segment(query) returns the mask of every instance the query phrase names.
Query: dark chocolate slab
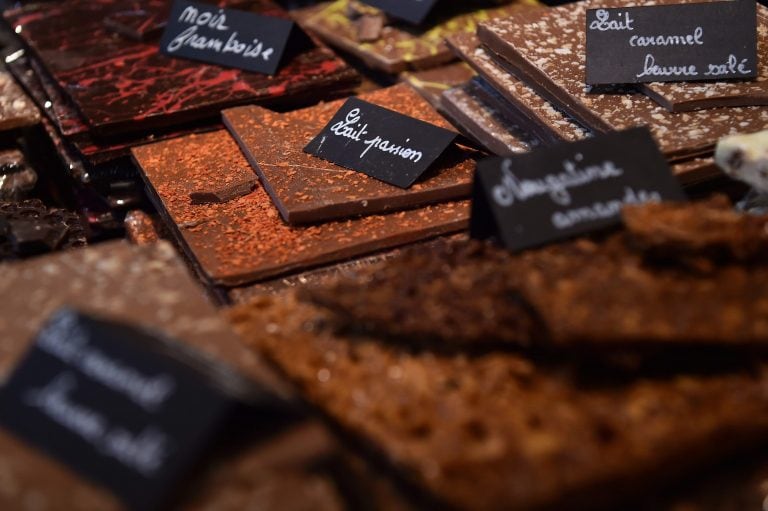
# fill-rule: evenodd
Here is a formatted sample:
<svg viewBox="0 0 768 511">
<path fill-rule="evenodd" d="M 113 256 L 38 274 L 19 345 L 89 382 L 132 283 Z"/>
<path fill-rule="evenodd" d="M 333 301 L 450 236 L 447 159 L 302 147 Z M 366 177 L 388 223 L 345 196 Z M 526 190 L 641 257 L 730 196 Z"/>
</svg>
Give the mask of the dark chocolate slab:
<svg viewBox="0 0 768 511">
<path fill-rule="evenodd" d="M 253 105 L 227 110 L 223 113 L 224 121 L 261 180 L 284 219 L 291 224 L 304 224 L 396 210 L 437 202 L 468 197 L 477 154 L 459 147 L 452 147 L 413 185 L 407 189 L 396 187 L 305 153 L 303 149 L 324 127 L 342 105 L 342 100 L 288 113 L 276 113 Z M 361 99 L 449 130 L 451 125 L 408 85 L 400 84 L 389 88 L 362 95 Z"/>
<path fill-rule="evenodd" d="M 268 76 L 167 57 L 161 54 L 156 41 L 139 42 L 116 36 L 106 28 L 102 20 L 110 14 L 132 8 L 131 0 L 76 0 L 65 4 L 36 4 L 5 13 L 5 18 L 73 101 L 89 125 L 102 134 L 129 131 L 137 131 L 197 119 L 213 117 L 221 108 L 249 102 L 274 105 L 279 104 L 305 103 L 313 99 L 320 99 L 334 89 L 347 88 L 356 81 L 356 73 L 326 48 L 315 47 L 296 56 L 284 65 L 276 76 Z M 242 6 L 265 15 L 287 16 L 282 10 L 269 0 L 255 0 Z M 171 3 L 166 0 L 154 0 L 145 5 L 157 10 L 167 8 Z"/>
<path fill-rule="evenodd" d="M 477 32 L 481 41 L 515 70 L 515 74 L 545 98 L 570 115 L 578 122 L 595 131 L 620 130 L 647 124 L 668 159 L 678 160 L 710 154 L 719 138 L 735 133 L 759 131 L 768 123 L 768 107 L 721 108 L 676 114 L 671 113 L 641 93 L 628 90 L 606 93 L 591 92 L 584 84 L 585 48 L 585 9 L 600 3 L 596 1 L 569 4 L 542 11 L 513 14 L 504 19 L 481 24 Z"/>
<path fill-rule="evenodd" d="M 374 215 L 359 219 L 327 223 L 308 227 L 291 227 L 282 221 L 268 194 L 260 186 L 249 194 L 221 204 L 191 205 L 189 192 L 203 188 L 218 188 L 229 179 L 236 180 L 252 171 L 233 140 L 225 130 L 206 134 L 194 135 L 136 148 L 132 152 L 147 182 L 174 226 L 177 235 L 208 281 L 217 285 L 238 286 L 281 274 L 348 258 L 463 229 L 468 224 L 468 202 L 454 202 L 386 215 Z"/>
</svg>

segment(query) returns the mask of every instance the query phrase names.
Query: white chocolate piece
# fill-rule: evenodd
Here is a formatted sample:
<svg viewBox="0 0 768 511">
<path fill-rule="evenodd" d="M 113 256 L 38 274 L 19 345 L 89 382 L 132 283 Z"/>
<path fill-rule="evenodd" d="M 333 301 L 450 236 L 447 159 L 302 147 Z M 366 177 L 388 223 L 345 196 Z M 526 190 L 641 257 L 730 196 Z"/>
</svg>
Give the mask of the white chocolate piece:
<svg viewBox="0 0 768 511">
<path fill-rule="evenodd" d="M 722 138 L 717 145 L 715 155 L 715 162 L 725 173 L 732 177 L 748 184 L 755 188 L 759 192 L 768 194 L 768 130 L 750 134 L 738 135 Z"/>
</svg>

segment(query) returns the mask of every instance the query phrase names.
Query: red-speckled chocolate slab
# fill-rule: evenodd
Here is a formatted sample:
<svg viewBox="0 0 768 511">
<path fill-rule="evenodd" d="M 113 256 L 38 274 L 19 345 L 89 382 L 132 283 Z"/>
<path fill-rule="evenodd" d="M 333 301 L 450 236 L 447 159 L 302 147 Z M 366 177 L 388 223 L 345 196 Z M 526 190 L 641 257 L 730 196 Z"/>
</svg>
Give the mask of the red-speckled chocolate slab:
<svg viewBox="0 0 768 511">
<path fill-rule="evenodd" d="M 236 286 L 310 267 L 342 260 L 446 233 L 458 231 L 466 227 L 469 213 L 469 201 L 453 202 L 385 215 L 375 215 L 353 220 L 334 222 L 306 227 L 292 227 L 282 221 L 268 194 L 258 185 L 251 193 L 220 204 L 191 205 L 189 193 L 221 188 L 248 175 L 254 175 L 235 142 L 225 130 L 210 133 L 193 135 L 135 148 L 133 154 L 157 204 L 172 225 L 184 248 L 206 279 L 214 285 Z"/>
<path fill-rule="evenodd" d="M 33 4 L 4 14 L 5 18 L 74 103 L 90 126 L 102 134 L 142 130 L 213 116 L 222 108 L 244 103 L 279 105 L 300 104 L 323 98 L 331 90 L 347 87 L 356 80 L 356 73 L 328 49 L 315 47 L 290 59 L 274 77 L 169 57 L 159 53 L 158 41 L 136 41 L 116 34 L 106 28 L 104 19 L 113 13 L 135 8 L 135 3 L 127 0 L 72 0 L 67 2 Z M 267 15 L 286 16 L 285 12 L 269 0 L 247 1 L 248 9 Z M 145 8 L 158 11 L 170 8 L 169 0 L 151 0 L 142 4 Z"/>
<path fill-rule="evenodd" d="M 253 167 L 257 172 L 284 219 L 292 224 L 304 224 L 420 206 L 424 204 L 469 197 L 477 153 L 453 146 L 411 188 L 403 189 L 305 153 L 303 149 L 323 128 L 342 105 L 342 100 L 283 114 L 253 106 L 240 107 L 223 112 L 224 121 Z M 451 129 L 451 125 L 441 116 L 415 91 L 406 83 L 362 95 L 361 99 L 444 128 Z"/>
</svg>

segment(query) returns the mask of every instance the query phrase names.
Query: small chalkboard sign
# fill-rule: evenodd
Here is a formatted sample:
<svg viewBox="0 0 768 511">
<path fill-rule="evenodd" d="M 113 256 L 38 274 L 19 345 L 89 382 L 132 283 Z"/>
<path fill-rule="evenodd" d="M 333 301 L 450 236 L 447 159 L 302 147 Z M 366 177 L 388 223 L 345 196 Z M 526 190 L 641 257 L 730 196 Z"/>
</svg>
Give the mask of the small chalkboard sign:
<svg viewBox="0 0 768 511">
<path fill-rule="evenodd" d="M 729 1 L 634 7 L 588 9 L 586 20 L 586 83 L 592 85 L 653 82 L 740 79 L 754 78 L 758 75 L 756 5 L 755 0 L 735 0 Z"/>
<path fill-rule="evenodd" d="M 34 343 L 0 391 L 0 426 L 88 479 L 109 489 L 132 510 L 158 510 L 166 506 L 179 480 L 187 473 L 238 404 L 252 396 L 253 384 L 217 364 L 203 362 L 172 341 L 143 330 L 87 316 L 65 308 L 55 314 L 37 335 Z"/>
<path fill-rule="evenodd" d="M 458 135 L 454 132 L 353 97 L 348 99 L 324 128 L 303 150 L 308 153 L 346 168 L 357 171 L 390 184 L 407 189 L 444 153 Z"/>
<path fill-rule="evenodd" d="M 479 162 L 474 184 L 470 229 L 472 237 L 483 239 L 496 236 L 510 250 L 522 250 L 612 226 L 620 223 L 620 213 L 624 205 L 666 200 L 683 200 L 685 196 L 647 128 L 634 128 L 620 132 L 614 132 L 573 143 L 564 143 L 529 153 L 502 158 L 489 158 Z"/>
<path fill-rule="evenodd" d="M 365 3 L 374 7 L 378 8 L 396 18 L 401 19 L 416 25 L 423 23 L 426 18 L 437 2 L 437 0 L 361 0 Z"/>
<path fill-rule="evenodd" d="M 167 25 L 160 42 L 160 51 L 169 56 L 195 60 L 272 75 L 276 73 L 294 31 L 294 23 L 289 20 L 271 16 L 264 16 L 240 10 L 219 8 L 215 5 L 184 0 L 176 0 L 173 5 Z"/>
</svg>

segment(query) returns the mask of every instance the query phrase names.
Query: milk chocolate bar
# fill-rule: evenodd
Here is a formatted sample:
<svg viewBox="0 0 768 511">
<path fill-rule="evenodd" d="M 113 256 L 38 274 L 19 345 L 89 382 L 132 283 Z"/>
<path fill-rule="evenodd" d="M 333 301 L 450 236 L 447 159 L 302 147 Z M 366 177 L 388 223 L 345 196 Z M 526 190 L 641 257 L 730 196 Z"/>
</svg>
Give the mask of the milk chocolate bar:
<svg viewBox="0 0 768 511">
<path fill-rule="evenodd" d="M 448 38 L 447 43 L 459 57 L 475 69 L 484 79 L 490 85 L 508 101 L 508 107 L 503 110 L 509 120 L 517 123 L 533 133 L 540 139 L 552 142 L 581 140 L 589 135 L 589 131 L 580 126 L 572 119 L 555 108 L 552 103 L 545 100 L 530 87 L 494 62 L 475 35 L 465 34 Z"/>
<path fill-rule="evenodd" d="M 583 84 L 585 61 L 585 12 L 593 3 L 578 2 L 546 10 L 515 13 L 504 19 L 481 24 L 478 30 L 478 37 L 497 57 L 507 62 L 516 75 L 545 98 L 574 118 L 579 123 L 595 131 L 619 130 L 641 125 L 648 125 L 665 155 L 673 161 L 711 154 L 715 143 L 721 137 L 738 132 L 752 132 L 761 129 L 768 120 L 768 107 L 717 108 L 677 114 L 671 113 L 641 93 L 628 89 L 616 90 L 611 93 L 591 92 Z M 567 42 L 562 34 L 569 34 Z"/>
<path fill-rule="evenodd" d="M 253 105 L 227 110 L 223 113 L 224 121 L 285 220 L 291 224 L 303 224 L 391 211 L 437 202 L 469 197 L 476 156 L 473 151 L 453 146 L 411 187 L 403 189 L 305 153 L 303 149 L 326 125 L 344 102 L 339 100 L 287 113 L 276 113 Z M 362 95 L 361 99 L 438 126 L 451 129 L 451 125 L 407 84 L 397 85 Z"/>
<path fill-rule="evenodd" d="M 259 280 L 396 246 L 465 228 L 467 224 L 469 211 L 467 202 L 453 202 L 385 215 L 373 215 L 359 219 L 326 223 L 304 227 L 292 227 L 283 222 L 270 197 L 261 185 L 248 194 L 223 203 L 193 205 L 189 195 L 191 191 L 221 188 L 233 174 L 238 180 L 241 173 L 250 172 L 248 164 L 234 141 L 225 130 L 205 134 L 193 135 L 133 149 L 134 156 L 156 205 L 188 254 L 208 282 L 216 285 L 239 286 Z"/>
<path fill-rule="evenodd" d="M 369 67 L 391 74 L 395 74 L 410 70 L 423 70 L 450 62 L 455 58 L 443 41 L 446 36 L 457 33 L 474 33 L 478 22 L 508 15 L 514 11 L 532 8 L 535 4 L 523 1 L 504 6 L 480 9 L 466 2 L 447 2 L 438 9 L 437 17 L 433 19 L 424 27 L 416 28 L 390 20 L 375 41 L 360 41 L 358 35 L 357 15 L 350 11 L 350 6 L 356 3 L 352 0 L 336 0 L 298 12 L 298 21 L 308 30 L 316 34 L 326 42 L 359 58 Z"/>
<path fill-rule="evenodd" d="M 745 81 L 730 81 L 689 83 L 683 82 L 645 83 L 640 85 L 642 91 L 648 96 L 671 112 L 682 112 L 710 108 L 748 106 L 768 106 L 768 8 L 758 3 L 757 30 L 758 74 L 757 78 Z"/>
<path fill-rule="evenodd" d="M 442 112 L 441 94 L 446 91 L 454 87 L 460 86 L 472 78 L 476 74 L 464 63 L 453 63 L 444 66 L 422 71 L 413 71 L 405 72 L 400 75 L 400 80 L 410 85 L 426 99 L 435 110 Z"/>
<path fill-rule="evenodd" d="M 309 401 L 318 406 L 354 438 L 363 440 L 372 454 L 382 456 L 406 477 L 441 500 L 441 507 L 481 510 L 506 509 L 616 509 L 620 504 L 654 492 L 659 486 L 727 453 L 755 443 L 768 429 L 764 367 L 702 374 L 681 371 L 659 378 L 642 376 L 615 381 L 589 376 L 567 361 L 557 364 L 498 350 L 472 355 L 411 348 L 364 336 L 336 334 L 328 325 L 328 315 L 287 295 L 261 299 L 233 311 L 230 317 L 253 348 L 266 354 L 294 381 Z"/>
<path fill-rule="evenodd" d="M 498 111 L 477 96 L 471 83 L 445 91 L 442 96 L 443 109 L 448 117 L 471 139 L 490 152 L 499 155 L 506 155 L 514 153 L 526 152 L 537 145 L 539 141 L 523 131 L 520 127 L 509 121 Z"/>
</svg>

